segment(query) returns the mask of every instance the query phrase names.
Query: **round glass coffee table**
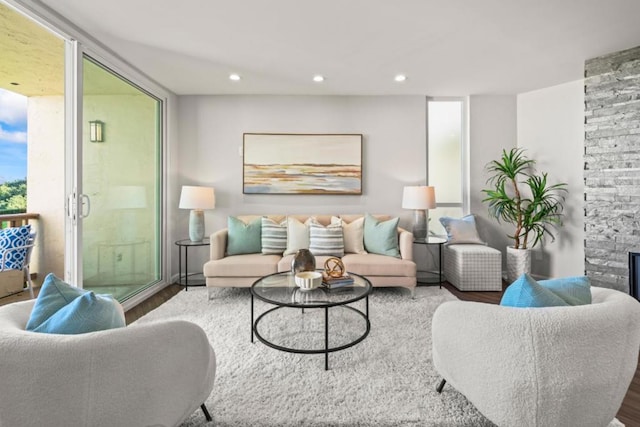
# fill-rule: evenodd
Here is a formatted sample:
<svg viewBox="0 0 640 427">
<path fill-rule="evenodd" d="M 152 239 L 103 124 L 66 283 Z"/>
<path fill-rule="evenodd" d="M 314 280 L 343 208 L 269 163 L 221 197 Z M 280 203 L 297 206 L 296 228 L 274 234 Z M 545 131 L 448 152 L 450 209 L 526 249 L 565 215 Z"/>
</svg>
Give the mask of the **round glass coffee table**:
<svg viewBox="0 0 640 427">
<path fill-rule="evenodd" d="M 372 291 L 372 285 L 365 277 L 350 273 L 354 280 L 353 284 L 329 290 L 323 286 L 310 290 L 302 290 L 295 283 L 293 274 L 289 271 L 265 276 L 255 282 L 251 288 L 251 342 L 254 342 L 254 335 L 264 344 L 275 349 L 292 353 L 325 355 L 325 370 L 328 370 L 328 354 L 354 346 L 366 338 L 370 331 L 369 310 L 369 296 Z M 269 309 L 254 319 L 254 297 L 275 307 Z M 364 311 L 348 304 L 354 303 L 364 299 L 365 305 Z M 330 345 L 330 329 L 334 335 Z M 330 308 L 332 313 L 332 323 L 329 314 Z M 289 308 L 300 310 L 281 310 Z"/>
</svg>

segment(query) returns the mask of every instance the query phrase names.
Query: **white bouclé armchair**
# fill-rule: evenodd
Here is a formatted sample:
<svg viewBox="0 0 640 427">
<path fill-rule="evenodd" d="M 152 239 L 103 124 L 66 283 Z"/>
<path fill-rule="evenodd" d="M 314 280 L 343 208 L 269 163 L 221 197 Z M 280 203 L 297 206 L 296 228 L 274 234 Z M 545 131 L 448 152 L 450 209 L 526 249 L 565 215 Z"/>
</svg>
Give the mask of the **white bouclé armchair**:
<svg viewBox="0 0 640 427">
<path fill-rule="evenodd" d="M 432 323 L 432 346 L 434 367 L 444 380 L 436 388 L 446 399 L 446 388 L 450 385 L 465 396 L 490 420 L 499 426 L 558 426 L 605 427 L 612 421 L 620 407 L 637 368 L 640 345 L 640 303 L 628 295 L 616 290 L 592 287 L 592 304 L 566 307 L 518 308 L 466 301 L 446 302 L 437 308 Z"/>
<path fill-rule="evenodd" d="M 174 426 L 179 424 L 200 407 L 209 420 L 209 414 L 203 404 L 212 391 L 216 367 L 215 354 L 203 330 L 195 324 L 183 321 L 161 321 L 77 335 L 48 334 L 24 331 L 35 300 L 0 306 L 0 421 L 0 426 Z"/>
</svg>

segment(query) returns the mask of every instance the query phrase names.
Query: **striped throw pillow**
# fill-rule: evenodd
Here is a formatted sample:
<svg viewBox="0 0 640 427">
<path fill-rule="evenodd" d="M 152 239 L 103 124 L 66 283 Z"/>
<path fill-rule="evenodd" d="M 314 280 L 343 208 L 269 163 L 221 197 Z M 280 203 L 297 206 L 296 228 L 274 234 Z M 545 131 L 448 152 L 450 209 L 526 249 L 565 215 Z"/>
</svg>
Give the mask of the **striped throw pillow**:
<svg viewBox="0 0 640 427">
<path fill-rule="evenodd" d="M 332 221 L 332 223 L 326 227 L 315 220 L 310 222 L 310 244 L 309 249 L 313 255 L 320 256 L 333 256 L 340 257 L 344 256 L 344 241 L 342 227 L 342 222 L 339 218 L 338 221 Z"/>
<path fill-rule="evenodd" d="M 271 219 L 266 217 L 262 217 L 262 232 L 261 241 L 263 254 L 281 254 L 285 251 L 287 244 L 287 223 L 286 219 L 279 224 Z"/>
</svg>

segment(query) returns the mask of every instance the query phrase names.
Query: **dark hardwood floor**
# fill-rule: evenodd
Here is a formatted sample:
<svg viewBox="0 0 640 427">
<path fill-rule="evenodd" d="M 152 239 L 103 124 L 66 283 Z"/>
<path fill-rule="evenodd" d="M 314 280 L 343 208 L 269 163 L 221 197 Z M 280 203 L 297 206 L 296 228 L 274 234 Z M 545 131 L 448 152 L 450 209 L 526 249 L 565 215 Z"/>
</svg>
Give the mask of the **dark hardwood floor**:
<svg viewBox="0 0 640 427">
<path fill-rule="evenodd" d="M 617 418 L 628 427 L 640 427 L 640 363 L 639 363 L 634 377 L 620 409 L 617 414 Z M 183 290 L 181 286 L 173 284 L 168 286 L 150 298 L 126 312 L 126 318 L 127 324 L 129 324 L 161 305 Z M 443 286 L 458 298 L 462 300 L 474 301 L 495 304 L 499 303 L 502 296 L 502 292 L 461 292 L 451 285 L 445 282 Z M 30 299 L 27 291 L 23 293 L 11 296 L 0 298 L 0 306 L 17 301 Z"/>
</svg>

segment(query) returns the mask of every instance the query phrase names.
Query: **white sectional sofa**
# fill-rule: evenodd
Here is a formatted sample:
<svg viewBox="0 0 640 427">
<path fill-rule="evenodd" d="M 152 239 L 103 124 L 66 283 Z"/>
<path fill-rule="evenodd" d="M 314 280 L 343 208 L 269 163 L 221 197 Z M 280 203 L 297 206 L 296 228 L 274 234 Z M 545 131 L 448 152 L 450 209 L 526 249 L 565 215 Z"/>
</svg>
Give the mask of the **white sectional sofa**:
<svg viewBox="0 0 640 427">
<path fill-rule="evenodd" d="M 290 270 L 293 254 L 278 254 L 248 253 L 229 256 L 227 252 L 228 228 L 224 228 L 210 235 L 210 260 L 204 264 L 203 270 L 207 287 L 249 287 L 257 280 L 266 275 Z M 404 287 L 410 289 L 413 294 L 416 284 L 416 265 L 413 259 L 413 233 L 397 227 L 399 257 L 369 253 L 346 253 L 341 258 L 347 271 L 365 276 L 374 287 Z M 289 215 L 302 223 L 313 217 L 324 226 L 331 224 L 332 215 Z M 360 219 L 363 215 L 334 215 L 347 224 Z M 257 215 L 245 215 L 236 217 L 247 224 L 263 216 Z M 322 269 L 328 256 L 315 255 L 317 269 Z M 287 215 L 265 215 L 278 224 L 287 220 Z M 389 215 L 372 215 L 377 219 L 383 221 L 390 219 Z"/>
</svg>

